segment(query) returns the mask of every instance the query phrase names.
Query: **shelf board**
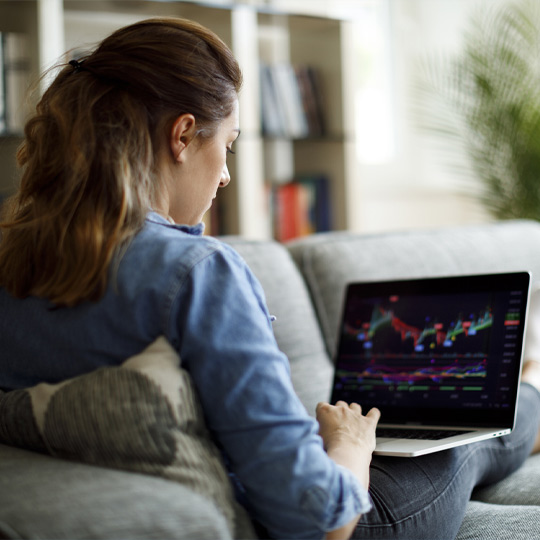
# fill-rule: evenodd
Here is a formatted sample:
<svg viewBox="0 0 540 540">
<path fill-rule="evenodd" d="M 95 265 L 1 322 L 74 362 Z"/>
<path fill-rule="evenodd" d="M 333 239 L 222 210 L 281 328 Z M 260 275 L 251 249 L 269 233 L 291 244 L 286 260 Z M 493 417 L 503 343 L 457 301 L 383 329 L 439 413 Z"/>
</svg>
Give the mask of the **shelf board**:
<svg viewBox="0 0 540 540">
<path fill-rule="evenodd" d="M 317 136 L 312 136 L 296 138 L 273 136 L 269 136 L 262 134 L 261 137 L 264 141 L 272 142 L 273 141 L 282 141 L 301 144 L 302 143 L 308 144 L 311 143 L 321 143 L 319 144 L 331 143 L 338 144 L 347 142 L 351 142 L 349 137 L 343 134 L 337 134 Z"/>
</svg>

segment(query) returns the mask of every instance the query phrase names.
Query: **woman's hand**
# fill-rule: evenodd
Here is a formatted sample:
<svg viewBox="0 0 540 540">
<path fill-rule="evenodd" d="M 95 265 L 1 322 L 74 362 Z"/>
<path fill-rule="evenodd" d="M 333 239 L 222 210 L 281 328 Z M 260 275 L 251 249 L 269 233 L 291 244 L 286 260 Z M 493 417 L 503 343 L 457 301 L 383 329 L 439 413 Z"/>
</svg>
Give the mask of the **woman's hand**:
<svg viewBox="0 0 540 540">
<path fill-rule="evenodd" d="M 350 470 L 367 490 L 369 486 L 369 468 L 373 451 L 375 447 L 375 431 L 380 415 L 380 411 L 374 407 L 366 415 L 362 414 L 361 406 L 355 403 L 350 404 L 340 401 L 333 405 L 326 403 L 318 403 L 316 411 L 316 416 L 319 423 L 319 433 L 323 440 L 325 449 L 332 460 Z M 354 520 L 337 530 L 329 532 L 326 537 L 328 540 L 349 538 L 360 516 L 357 516 Z"/>
<path fill-rule="evenodd" d="M 339 401 L 334 405 L 322 402 L 317 405 L 316 416 L 320 426 L 319 433 L 323 439 L 325 448 L 329 454 L 337 447 L 349 446 L 363 452 L 367 452 L 371 455 L 375 447 L 375 431 L 381 412 L 375 408 L 371 409 L 364 417 L 360 404 L 354 403 L 348 404 L 343 401 Z"/>
</svg>

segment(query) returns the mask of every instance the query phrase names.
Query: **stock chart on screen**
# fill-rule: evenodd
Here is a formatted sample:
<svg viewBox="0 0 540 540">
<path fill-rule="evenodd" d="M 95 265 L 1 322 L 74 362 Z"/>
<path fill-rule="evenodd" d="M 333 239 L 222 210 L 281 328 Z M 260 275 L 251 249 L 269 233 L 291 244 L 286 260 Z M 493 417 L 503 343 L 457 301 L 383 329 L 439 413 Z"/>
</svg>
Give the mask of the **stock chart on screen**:
<svg viewBox="0 0 540 540">
<path fill-rule="evenodd" d="M 342 323 L 339 356 L 336 367 L 335 384 L 345 398 L 361 393 L 376 403 L 416 402 L 430 398 L 435 404 L 448 403 L 453 399 L 469 401 L 471 406 L 481 406 L 497 393 L 504 393 L 505 369 L 513 364 L 514 353 L 513 346 L 520 327 L 522 298 L 506 293 L 478 292 L 480 293 L 420 295 L 391 295 L 368 298 L 352 296 L 348 299 Z"/>
</svg>

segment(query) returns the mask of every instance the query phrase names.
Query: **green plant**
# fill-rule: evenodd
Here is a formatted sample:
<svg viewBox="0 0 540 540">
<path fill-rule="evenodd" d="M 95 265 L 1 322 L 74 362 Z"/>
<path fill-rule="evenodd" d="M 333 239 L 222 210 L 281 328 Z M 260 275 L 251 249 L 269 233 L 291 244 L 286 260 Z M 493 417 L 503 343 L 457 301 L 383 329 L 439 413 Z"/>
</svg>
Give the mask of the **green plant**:
<svg viewBox="0 0 540 540">
<path fill-rule="evenodd" d="M 475 13 L 464 36 L 464 48 L 459 56 L 443 61 L 432 59 L 424 65 L 422 90 L 420 98 L 425 114 L 429 108 L 428 129 L 434 130 L 448 142 L 460 143 L 469 157 L 469 168 L 481 182 L 480 198 L 493 216 L 499 219 L 525 218 L 540 219 L 540 1 L 527 0 L 503 4 L 498 3 Z"/>
</svg>

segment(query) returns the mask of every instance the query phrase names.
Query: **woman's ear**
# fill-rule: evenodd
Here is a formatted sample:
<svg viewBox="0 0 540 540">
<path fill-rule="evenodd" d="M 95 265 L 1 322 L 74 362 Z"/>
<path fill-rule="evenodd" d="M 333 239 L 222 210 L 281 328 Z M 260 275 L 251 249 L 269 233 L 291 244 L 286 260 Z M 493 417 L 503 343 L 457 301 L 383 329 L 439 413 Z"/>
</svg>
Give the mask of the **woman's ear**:
<svg viewBox="0 0 540 540">
<path fill-rule="evenodd" d="M 169 143 L 170 145 L 171 153 L 175 162 L 182 162 L 184 157 L 184 150 L 193 139 L 196 133 L 196 122 L 195 117 L 191 114 L 186 113 L 176 118 L 171 128 Z"/>
</svg>

